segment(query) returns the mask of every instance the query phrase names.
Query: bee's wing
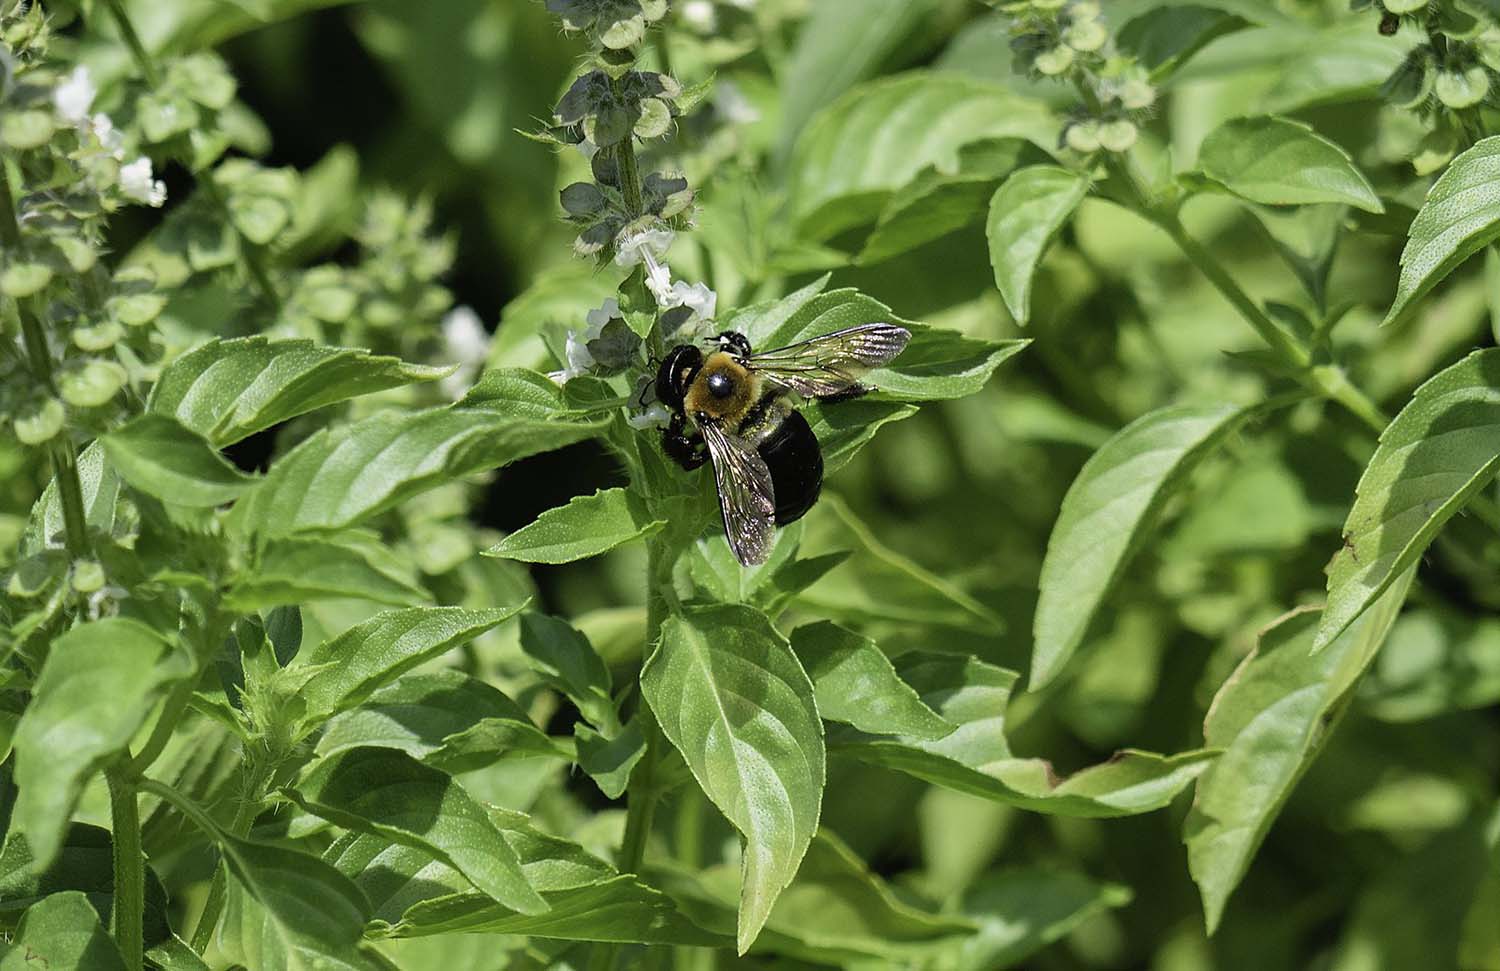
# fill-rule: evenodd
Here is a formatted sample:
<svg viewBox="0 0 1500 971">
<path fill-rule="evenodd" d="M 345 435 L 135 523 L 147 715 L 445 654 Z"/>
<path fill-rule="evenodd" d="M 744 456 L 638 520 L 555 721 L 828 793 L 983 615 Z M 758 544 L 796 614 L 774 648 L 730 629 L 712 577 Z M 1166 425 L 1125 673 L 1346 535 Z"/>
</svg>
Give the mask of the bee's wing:
<svg viewBox="0 0 1500 971">
<path fill-rule="evenodd" d="M 727 431 L 717 421 L 702 421 L 700 430 L 712 458 L 727 540 L 741 565 L 750 566 L 765 562 L 769 554 L 775 526 L 775 506 L 773 484 L 769 468 L 751 443 Z"/>
<path fill-rule="evenodd" d="M 744 363 L 772 384 L 805 397 L 818 398 L 842 395 L 859 388 L 859 380 L 865 374 L 889 362 L 902 352 L 910 339 L 910 332 L 901 327 L 886 323 L 872 323 L 855 326 L 781 348 L 750 355 Z"/>
</svg>

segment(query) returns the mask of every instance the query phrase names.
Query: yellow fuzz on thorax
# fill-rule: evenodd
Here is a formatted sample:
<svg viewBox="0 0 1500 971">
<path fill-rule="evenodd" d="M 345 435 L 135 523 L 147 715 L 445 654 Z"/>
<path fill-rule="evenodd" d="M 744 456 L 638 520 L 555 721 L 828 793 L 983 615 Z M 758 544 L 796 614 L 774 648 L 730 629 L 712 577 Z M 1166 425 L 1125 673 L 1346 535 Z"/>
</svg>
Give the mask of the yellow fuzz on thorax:
<svg viewBox="0 0 1500 971">
<path fill-rule="evenodd" d="M 722 421 L 731 427 L 735 427 L 757 398 L 759 387 L 758 377 L 742 366 L 729 353 L 715 352 L 708 356 L 688 390 L 685 400 L 685 411 L 695 419 L 699 414 Z M 726 375 L 733 381 L 733 392 L 726 398 L 715 397 L 708 389 L 708 379 L 719 372 Z"/>
</svg>

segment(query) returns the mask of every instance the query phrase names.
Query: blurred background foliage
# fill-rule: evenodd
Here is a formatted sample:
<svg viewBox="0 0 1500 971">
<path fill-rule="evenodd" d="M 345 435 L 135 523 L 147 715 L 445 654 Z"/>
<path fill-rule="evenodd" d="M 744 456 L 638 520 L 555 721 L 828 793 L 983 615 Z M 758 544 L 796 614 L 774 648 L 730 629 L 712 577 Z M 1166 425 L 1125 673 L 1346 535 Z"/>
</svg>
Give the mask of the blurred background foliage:
<svg viewBox="0 0 1500 971">
<path fill-rule="evenodd" d="M 1266 378 L 1234 352 L 1256 349 L 1256 339 L 1156 229 L 1094 198 L 1043 264 L 1027 329 L 1012 323 L 994 289 L 980 214 L 909 254 L 858 266 L 868 225 L 820 241 L 834 256 L 787 241 L 774 209 L 788 160 L 808 122 L 851 86 L 913 67 L 999 82 L 1033 98 L 1067 96 L 1011 74 L 1008 33 L 999 15 L 966 0 L 763 0 L 751 11 L 715 4 L 719 30 L 670 33 L 671 70 L 688 85 L 716 72 L 715 108 L 742 121 L 681 159 L 701 201 L 698 264 L 727 308 L 788 291 L 830 268 L 834 285 L 855 285 L 909 318 L 1035 343 L 981 393 L 891 425 L 828 485 L 832 495 L 807 518 L 806 549 L 869 548 L 807 592 L 808 613 L 860 622 L 889 650 L 962 651 L 1025 672 L 1040 564 L 1063 494 L 1092 450 L 1132 418 L 1171 400 L 1253 400 Z M 1331 743 L 1292 795 L 1212 940 L 1208 938 L 1181 842 L 1186 799 L 1158 814 L 1101 822 L 1024 813 L 861 764 L 833 763 L 823 820 L 900 892 L 970 910 L 1026 886 L 1034 924 L 986 927 L 991 968 L 1045 940 L 1027 968 L 1403 971 L 1489 964 L 1500 909 L 1494 808 L 1500 771 L 1500 585 L 1496 536 L 1462 516 L 1450 525 L 1425 564 L 1424 581 Z M 575 65 L 576 50 L 540 4 L 526 0 L 133 0 L 131 11 L 150 48 L 217 47 L 239 81 L 236 140 L 270 167 L 295 167 L 320 216 L 298 255 L 344 265 L 411 258 L 389 227 L 431 207 L 430 236 L 452 240 L 442 284 L 493 331 L 492 363 L 543 364 L 537 332 L 575 325 L 613 284 L 572 255 L 556 197 L 576 164 L 520 137 L 546 118 Z M 1169 752 L 1200 746 L 1207 705 L 1267 624 L 1295 605 L 1315 603 L 1368 447 L 1348 418 L 1306 401 L 1272 428 L 1251 428 L 1196 472 L 1181 516 L 1170 510 L 1063 678 L 1014 700 L 1009 719 L 1016 752 L 1049 757 L 1063 774 L 1127 746 Z M 1348 150 L 1385 197 L 1421 203 L 1408 161 L 1423 132 L 1377 95 L 1403 51 L 1342 0 L 1267 0 L 1281 22 L 1215 39 L 1175 76 L 1142 140 L 1145 154 L 1189 165 L 1203 135 L 1229 116 L 1268 109 L 1306 120 Z M 1332 258 L 1326 292 L 1353 299 L 1337 336 L 1361 384 L 1393 411 L 1428 374 L 1495 340 L 1495 280 L 1476 268 L 1456 276 L 1398 331 L 1376 333 L 1411 210 L 1365 216 L 1334 252 L 1319 217 L 1260 213 L 1220 198 L 1195 201 L 1184 216 L 1257 298 L 1306 303 L 1293 267 Z M 538 589 L 542 610 L 574 619 L 607 657 L 638 652 L 642 557 L 632 549 L 582 564 L 520 571 L 467 558 L 466 519 L 485 535 L 512 530 L 571 498 L 620 481 L 604 451 L 588 443 L 525 461 L 468 490 L 439 490 L 402 513 L 421 527 L 405 536 L 430 587 L 482 568 L 494 590 Z M 590 784 L 518 765 L 481 794 L 580 834 L 619 817 Z M 450 938 L 400 945 L 408 967 L 517 967 L 504 941 Z M 883 596 L 884 580 L 915 565 L 960 587 L 985 608 L 981 617 Z M 448 361 L 436 324 L 447 300 L 363 343 L 416 360 Z M 19 532 L 44 475 L 1 445 L 4 529 Z M 168 308 L 166 332 L 233 334 L 233 325 L 185 299 Z M 136 209 L 115 223 L 116 259 L 150 244 L 160 214 Z M 252 469 L 305 431 L 293 424 L 236 446 L 235 460 Z M 81 55 L 103 79 L 130 70 L 116 43 Z M 681 809 L 682 825 L 707 825 L 706 847 L 732 838 L 716 814 Z M 816 967 L 789 959 L 720 957 L 718 967 Z M 338 603 L 306 608 L 310 626 L 341 627 Z M 164 172 L 173 203 L 186 196 L 186 173 Z M 370 203 L 395 190 L 373 227 Z M 1131 0 L 1104 8 L 1123 23 Z"/>
</svg>

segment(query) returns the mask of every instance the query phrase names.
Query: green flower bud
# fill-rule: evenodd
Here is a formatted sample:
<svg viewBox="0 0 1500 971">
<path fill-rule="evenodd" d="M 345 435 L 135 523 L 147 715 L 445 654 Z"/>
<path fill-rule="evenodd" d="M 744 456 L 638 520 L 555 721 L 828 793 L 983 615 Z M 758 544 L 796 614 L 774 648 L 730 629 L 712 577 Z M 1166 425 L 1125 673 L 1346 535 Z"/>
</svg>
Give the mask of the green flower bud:
<svg viewBox="0 0 1500 971">
<path fill-rule="evenodd" d="M 1074 52 L 1072 48 L 1065 46 L 1061 46 L 1039 53 L 1033 62 L 1037 70 L 1046 76 L 1057 76 L 1063 74 L 1072 66 L 1074 59 Z"/>
<path fill-rule="evenodd" d="M 1397 15 L 1414 13 L 1427 7 L 1429 0 L 1382 0 L 1384 8 L 1389 12 Z"/>
<path fill-rule="evenodd" d="M 124 334 L 121 324 L 112 319 L 105 319 L 90 325 L 76 327 L 71 334 L 73 344 L 82 350 L 90 352 L 102 352 L 114 346 Z"/>
<path fill-rule="evenodd" d="M 1500 71 L 1500 27 L 1490 27 L 1478 35 L 1472 42 L 1476 53 L 1482 63 L 1492 70 Z"/>
<path fill-rule="evenodd" d="M 633 128 L 635 136 L 644 139 L 656 138 L 667 134 L 671 127 L 672 113 L 665 102 L 656 98 L 646 98 L 640 102 L 641 116 Z"/>
<path fill-rule="evenodd" d="M 13 418 L 13 425 L 16 436 L 24 445 L 40 445 L 54 438 L 63 428 L 65 413 L 62 402 L 53 397 L 45 397 L 30 403 L 22 408 Z"/>
<path fill-rule="evenodd" d="M 1098 142 L 1103 148 L 1113 153 L 1124 153 L 1134 146 L 1138 138 L 1138 130 L 1136 125 L 1127 119 L 1120 119 L 1103 124 L 1099 129 Z"/>
<path fill-rule="evenodd" d="M 92 359 L 61 374 L 58 379 L 59 391 L 67 403 L 80 408 L 99 407 L 109 402 L 127 382 L 128 376 L 124 368 L 116 362 L 99 359 Z"/>
<path fill-rule="evenodd" d="M 1063 38 L 1068 47 L 1080 52 L 1093 52 L 1099 50 L 1108 39 L 1108 31 L 1100 21 L 1076 22 L 1064 31 Z"/>
<path fill-rule="evenodd" d="M 70 584 L 74 591 L 85 596 L 99 590 L 104 586 L 106 578 L 103 568 L 96 560 L 87 559 L 74 562 L 70 576 Z"/>
<path fill-rule="evenodd" d="M 53 270 L 41 262 L 21 262 L 8 265 L 0 275 L 0 294 L 18 299 L 34 295 L 42 289 L 52 280 Z"/>
<path fill-rule="evenodd" d="M 1069 13 L 1074 22 L 1085 20 L 1097 20 L 1102 13 L 1100 4 L 1092 0 L 1077 0 L 1069 9 Z"/>
<path fill-rule="evenodd" d="M 1443 71 L 1438 74 L 1435 83 L 1435 91 L 1440 101 L 1446 106 L 1452 109 L 1459 109 L 1471 107 L 1482 101 L 1489 94 L 1490 84 L 1488 73 L 1483 67 L 1475 66 L 1462 71 Z"/>
<path fill-rule="evenodd" d="M 1071 125 L 1066 130 L 1064 138 L 1066 145 L 1075 151 L 1086 154 L 1097 151 L 1101 145 L 1099 126 L 1096 121 L 1086 121 Z"/>
<path fill-rule="evenodd" d="M 1119 97 L 1122 105 L 1129 110 L 1142 110 L 1151 106 L 1156 101 L 1156 89 L 1148 82 L 1136 78 L 1125 82 L 1120 88 Z"/>
</svg>

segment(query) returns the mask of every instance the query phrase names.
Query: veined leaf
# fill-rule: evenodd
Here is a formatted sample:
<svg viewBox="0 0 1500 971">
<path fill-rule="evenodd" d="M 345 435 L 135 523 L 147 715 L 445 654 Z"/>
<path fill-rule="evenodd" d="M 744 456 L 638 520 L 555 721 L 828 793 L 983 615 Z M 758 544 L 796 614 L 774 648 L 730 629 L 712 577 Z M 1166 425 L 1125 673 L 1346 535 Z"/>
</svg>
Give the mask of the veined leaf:
<svg viewBox="0 0 1500 971">
<path fill-rule="evenodd" d="M 318 760 L 305 772 L 290 795 L 306 810 L 346 828 L 371 833 L 418 848 L 459 871 L 482 892 L 510 908 L 526 914 L 543 914 L 550 908 L 525 879 L 519 861 L 501 833 L 491 823 L 483 807 L 470 796 L 457 781 L 440 771 L 423 765 L 402 752 L 385 748 L 354 748 Z"/>
<path fill-rule="evenodd" d="M 201 437 L 170 418 L 147 414 L 101 437 L 100 441 L 113 468 L 132 486 L 166 503 L 194 507 L 211 507 L 232 501 L 254 484 L 254 480 L 237 470 Z"/>
<path fill-rule="evenodd" d="M 28 839 L 38 867 L 49 867 L 58 853 L 70 817 L 86 782 L 102 765 L 126 747 L 148 717 L 165 687 L 189 674 L 190 664 L 182 655 L 169 654 L 168 645 L 156 632 L 137 621 L 116 617 L 77 626 L 54 641 L 33 691 L 33 697 L 17 728 L 14 743 L 18 794 L 14 819 Z"/>
<path fill-rule="evenodd" d="M 1471 256 L 1500 237 L 1500 135 L 1481 140 L 1455 158 L 1431 187 L 1408 232 L 1408 239 L 1400 258 L 1401 271 L 1395 299 L 1383 322 L 1390 325 Z"/>
<path fill-rule="evenodd" d="M 829 403 L 813 402 L 803 406 L 803 413 L 818 440 L 823 457 L 825 478 L 847 465 L 884 425 L 912 417 L 918 412 L 918 408 L 910 404 L 873 398 L 865 398 L 842 402 Z"/>
<path fill-rule="evenodd" d="M 1500 348 L 1475 352 L 1427 381 L 1381 435 L 1380 441 L 1357 486 L 1354 504 L 1344 525 L 1344 544 L 1328 566 L 1328 601 L 1314 643 L 1315 651 L 1327 645 L 1370 605 L 1409 567 L 1414 565 L 1442 527 L 1467 501 L 1493 480 L 1500 469 Z"/>
<path fill-rule="evenodd" d="M 317 743 L 316 754 L 326 757 L 355 748 L 374 746 L 395 749 L 444 771 L 469 771 L 505 757 L 568 756 L 566 749 L 535 726 L 523 708 L 498 689 L 458 671 L 446 670 L 420 674 L 409 674 L 374 692 L 359 706 L 330 719 Z"/>
<path fill-rule="evenodd" d="M 528 613 L 521 616 L 521 647 L 546 682 L 570 699 L 596 728 L 611 735 L 618 727 L 618 718 L 611 695 L 611 681 L 608 669 L 585 635 L 563 620 L 537 613 Z"/>
<path fill-rule="evenodd" d="M 80 452 L 77 464 L 86 521 L 89 527 L 107 533 L 112 532 L 121 485 L 120 475 L 105 458 L 103 446 L 97 440 Z M 22 555 L 32 555 L 49 548 L 63 547 L 64 524 L 61 502 L 57 494 L 57 480 L 52 478 L 31 510 L 21 548 Z"/>
<path fill-rule="evenodd" d="M 106 828 L 76 822 L 69 826 L 62 846 L 51 866 L 43 868 L 36 867 L 26 835 L 17 833 L 6 840 L 0 853 L 0 928 L 12 933 L 24 911 L 38 902 L 66 891 L 82 891 L 102 920 L 108 922 L 114 903 L 112 836 Z M 146 941 L 158 940 L 169 934 L 166 892 L 155 872 L 148 867 L 145 874 L 144 927 Z"/>
<path fill-rule="evenodd" d="M 118 948 L 106 932 L 87 897 L 82 892 L 66 891 L 51 895 L 31 905 L 22 917 L 10 946 L 0 953 L 0 971 L 32 971 L 37 968 L 73 971 L 125 971 L 126 966 Z"/>
<path fill-rule="evenodd" d="M 759 934 L 779 893 L 790 883 L 816 829 L 825 777 L 823 734 L 811 684 L 788 645 L 761 613 L 747 607 L 726 605 L 691 609 L 666 621 L 661 640 L 641 673 L 642 691 L 671 743 L 682 753 L 703 790 L 745 838 L 737 940 L 739 953 L 744 953 Z"/>
<path fill-rule="evenodd" d="M 1385 210 L 1376 193 L 1345 151 L 1303 123 L 1276 116 L 1259 116 L 1229 120 L 1207 136 L 1200 149 L 1199 166 L 1204 174 L 1233 193 L 1251 201 L 1271 205 L 1297 205 L 1321 203 L 1343 203 L 1377 214 Z"/>
<path fill-rule="evenodd" d="M 508 417 L 479 410 L 447 408 L 402 414 L 381 414 L 310 437 L 286 455 L 237 503 L 230 520 L 241 534 L 268 537 L 349 526 L 392 507 L 414 495 L 461 476 L 502 466 L 533 454 L 563 447 L 598 434 L 600 426 L 593 424 Z"/>
<path fill-rule="evenodd" d="M 234 611 L 246 612 L 328 598 L 355 598 L 393 606 L 413 605 L 427 598 L 425 593 L 417 584 L 409 563 L 401 561 L 375 534 L 358 531 L 345 531 L 327 536 L 285 537 L 269 541 L 258 553 L 253 567 L 234 582 L 225 599 Z"/>
<path fill-rule="evenodd" d="M 912 181 L 923 169 L 933 166 L 945 174 L 958 172 L 958 151 L 969 143 L 1001 137 L 1022 137 L 1044 148 L 1055 142 L 1056 122 L 1044 105 L 1019 96 L 1003 86 L 955 75 L 914 72 L 860 86 L 824 109 L 799 139 L 788 173 L 791 216 L 803 238 L 819 242 L 877 218 L 893 192 Z"/>
<path fill-rule="evenodd" d="M 166 367 L 153 387 L 147 407 L 149 412 L 169 416 L 221 447 L 300 415 L 350 398 L 408 384 L 436 380 L 451 372 L 451 368 L 424 367 L 354 349 L 322 346 L 303 340 L 270 340 L 260 336 L 232 339 L 215 339 L 179 357 Z"/>
<path fill-rule="evenodd" d="M 513 607 L 475 610 L 452 607 L 416 608 L 385 612 L 298 656 L 294 664 L 312 667 L 327 666 L 311 678 L 301 693 L 310 719 L 324 718 L 361 703 L 380 687 L 392 681 L 411 668 L 496 627 L 526 607 L 524 603 Z"/>
<path fill-rule="evenodd" d="M 600 555 L 627 543 L 658 532 L 666 523 L 653 520 L 641 501 L 626 489 L 612 488 L 574 499 L 563 506 L 545 511 L 536 520 L 509 536 L 487 551 L 487 555 L 535 563 L 561 564 Z"/>
<path fill-rule="evenodd" d="M 864 731 L 879 734 L 898 734 L 929 740 L 943 737 L 955 729 L 923 703 L 914 690 L 900 679 L 890 661 L 873 640 L 825 621 L 800 627 L 792 632 L 790 641 L 814 685 L 819 712 L 824 719 L 848 723 Z"/>
<path fill-rule="evenodd" d="M 1189 1 L 1180 4 L 1157 6 L 1128 20 L 1118 20 L 1119 14 L 1111 10 L 1112 19 L 1121 25 L 1116 39 L 1121 49 L 1133 55 L 1150 72 L 1153 79 L 1159 82 L 1170 77 L 1173 72 L 1213 40 L 1246 27 L 1254 22 L 1211 4 L 1197 3 Z"/>
<path fill-rule="evenodd" d="M 1025 324 L 1029 318 L 1031 285 L 1036 269 L 1052 240 L 1071 217 L 1088 192 L 1090 183 L 1087 177 L 1056 166 L 1031 166 L 1015 172 L 999 186 L 990 200 L 987 233 L 995 280 L 1008 309 L 1017 322 Z"/>
<path fill-rule="evenodd" d="M 1317 626 L 1314 612 L 1293 612 L 1263 634 L 1258 649 L 1244 660 L 1216 696 L 1205 722 L 1205 742 L 1224 752 L 1198 781 L 1193 807 L 1184 825 L 1190 870 L 1201 892 L 1209 933 L 1216 929 L 1226 904 L 1291 791 L 1317 755 L 1352 696 L 1354 687 L 1381 647 L 1403 603 L 1413 576 L 1408 570 L 1377 604 L 1317 655 L 1310 652 Z"/>
<path fill-rule="evenodd" d="M 1013 756 L 1005 735 L 1006 711 L 1018 674 L 970 658 L 906 655 L 897 670 L 924 702 L 958 730 L 935 742 L 892 736 L 874 736 L 844 728 L 830 733 L 830 751 L 911 774 L 930 783 L 1015 806 L 1058 815 L 1085 817 L 1110 817 L 1136 814 L 1161 808 L 1210 765 L 1214 753 L 1200 750 L 1169 757 L 1132 750 L 1121 751 L 1108 761 L 1059 779 L 1046 760 Z"/>
<path fill-rule="evenodd" d="M 1117 433 L 1089 459 L 1068 491 L 1050 537 L 1040 579 L 1040 593 L 1035 616 L 1031 687 L 1041 687 L 1056 677 L 1076 649 L 1102 601 L 1160 515 L 1165 500 L 1195 465 L 1240 426 L 1254 410 L 1224 406 L 1173 406 L 1148 413 Z"/>
<path fill-rule="evenodd" d="M 617 799 L 624 795 L 633 769 L 645 752 L 645 740 L 638 720 L 632 719 L 611 737 L 598 732 L 583 722 L 575 722 L 574 727 L 578 766 L 591 777 L 608 798 Z"/>
</svg>

